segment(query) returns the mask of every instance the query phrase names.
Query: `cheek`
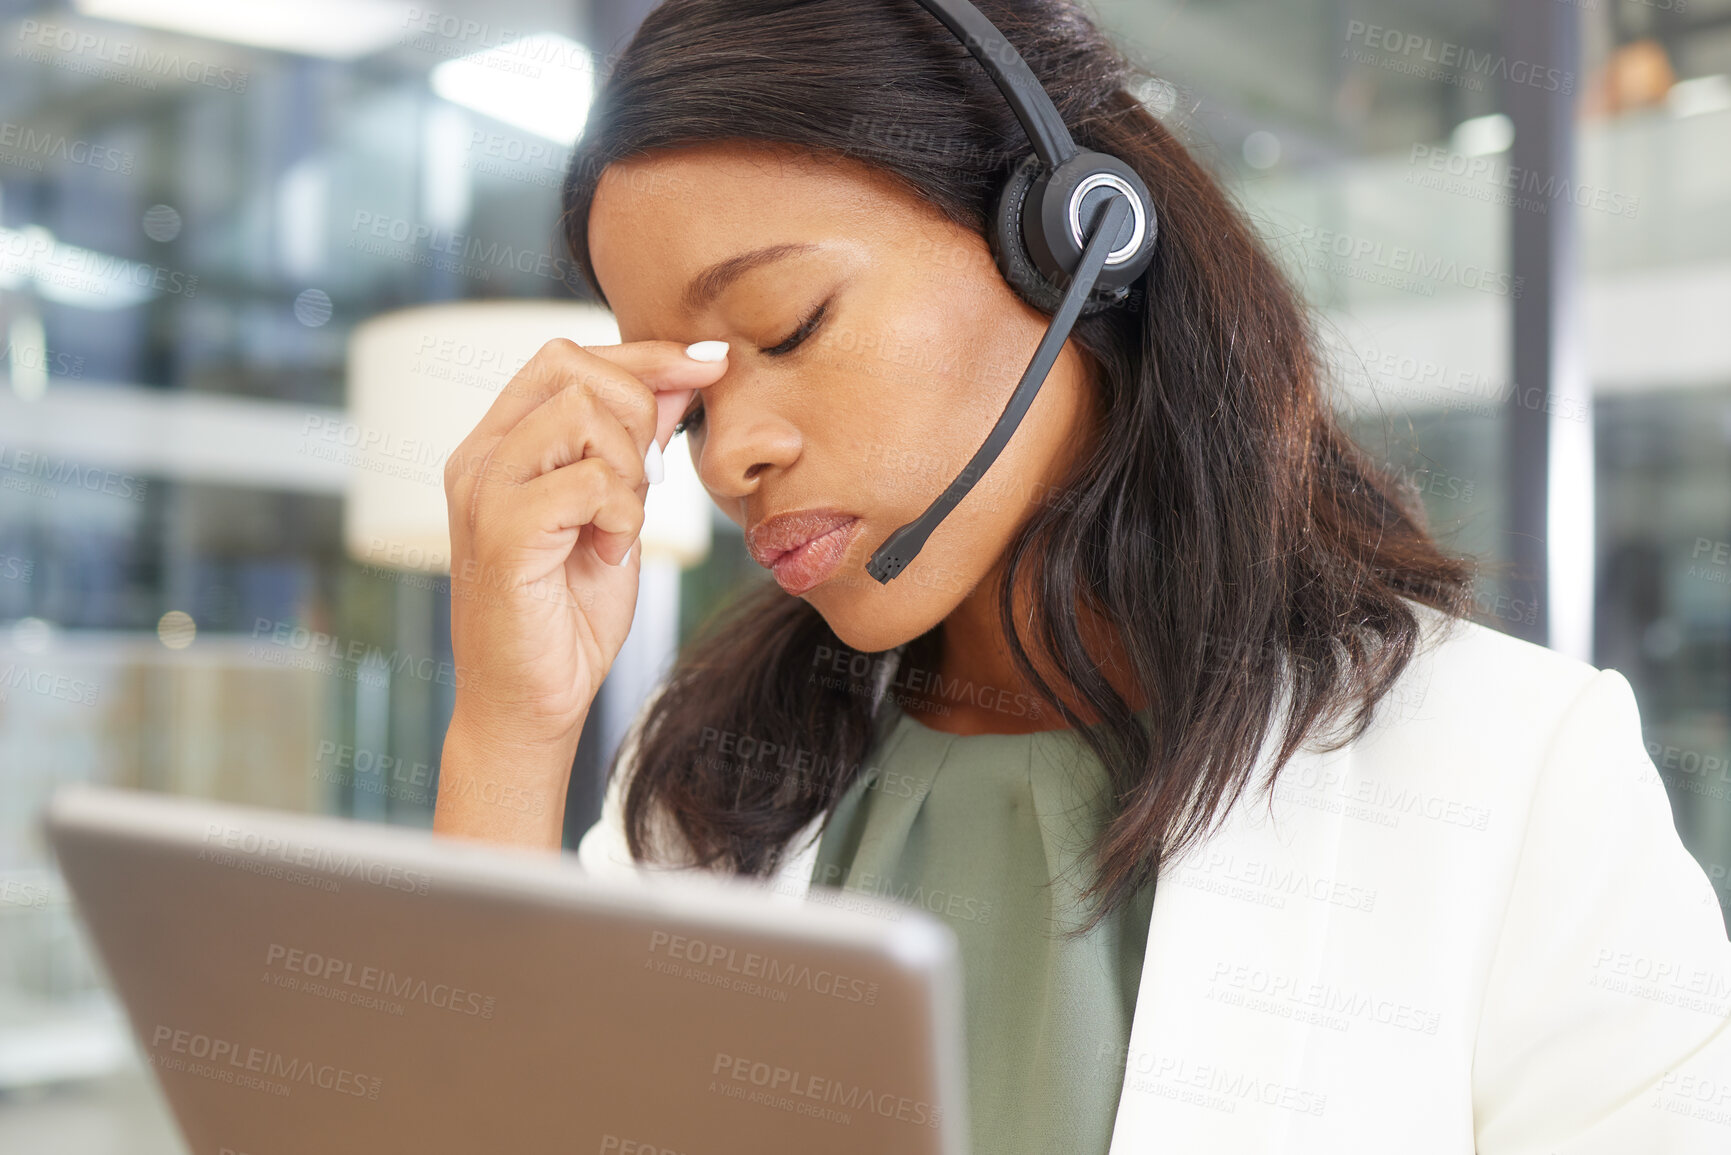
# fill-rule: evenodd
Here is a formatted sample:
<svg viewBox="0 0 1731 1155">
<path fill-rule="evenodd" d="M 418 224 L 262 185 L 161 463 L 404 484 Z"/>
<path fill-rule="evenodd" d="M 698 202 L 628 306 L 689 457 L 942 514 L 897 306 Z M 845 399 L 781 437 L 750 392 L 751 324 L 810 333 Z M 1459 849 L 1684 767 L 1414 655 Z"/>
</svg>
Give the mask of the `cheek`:
<svg viewBox="0 0 1731 1155">
<path fill-rule="evenodd" d="M 831 462 L 848 462 L 848 477 L 834 480 L 845 488 L 840 496 L 868 503 L 888 516 L 898 510 L 910 521 L 958 474 L 979 446 L 969 442 L 970 413 L 978 399 L 954 379 L 910 364 L 898 366 L 855 355 L 824 376 L 814 392 L 825 399 L 823 413 L 814 415 L 820 428 L 828 430 L 829 450 L 822 456 Z"/>
<path fill-rule="evenodd" d="M 860 309 L 830 332 L 810 363 L 811 396 L 823 399 L 823 424 L 839 432 L 857 457 L 874 466 L 868 476 L 882 479 L 886 493 L 926 492 L 928 501 L 966 465 L 1000 412 L 1025 367 L 992 352 L 992 342 L 980 338 L 993 328 L 986 319 L 946 303 L 941 308 L 907 308 L 907 301 L 931 301 L 931 296 L 910 293 L 892 307 Z"/>
</svg>

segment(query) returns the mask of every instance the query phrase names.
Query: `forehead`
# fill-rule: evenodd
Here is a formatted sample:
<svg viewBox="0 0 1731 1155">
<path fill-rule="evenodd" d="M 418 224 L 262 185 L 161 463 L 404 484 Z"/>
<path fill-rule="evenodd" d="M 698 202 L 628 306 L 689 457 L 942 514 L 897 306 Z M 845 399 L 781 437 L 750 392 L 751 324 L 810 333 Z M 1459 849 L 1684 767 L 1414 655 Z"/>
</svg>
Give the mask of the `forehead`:
<svg viewBox="0 0 1731 1155">
<path fill-rule="evenodd" d="M 851 158 L 746 142 L 729 142 L 660 151 L 612 163 L 600 175 L 588 222 L 590 256 L 596 276 L 617 313 L 631 312 L 671 323 L 688 320 L 680 300 L 693 276 L 718 262 L 758 248 L 790 243 L 887 247 L 949 224 L 939 211 L 883 171 Z"/>
</svg>

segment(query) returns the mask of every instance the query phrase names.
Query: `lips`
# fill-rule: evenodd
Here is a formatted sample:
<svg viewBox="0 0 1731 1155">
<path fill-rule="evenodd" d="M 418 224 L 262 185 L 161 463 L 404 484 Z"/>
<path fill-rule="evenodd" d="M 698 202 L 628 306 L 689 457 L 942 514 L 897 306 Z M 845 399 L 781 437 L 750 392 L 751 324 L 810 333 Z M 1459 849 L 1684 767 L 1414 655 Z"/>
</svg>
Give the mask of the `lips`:
<svg viewBox="0 0 1731 1155">
<path fill-rule="evenodd" d="M 771 517 L 750 528 L 746 535 L 747 548 L 754 560 L 774 572 L 777 582 L 790 593 L 801 594 L 827 579 L 839 567 L 848 547 L 864 525 L 857 516 L 833 509 L 794 510 Z"/>
</svg>

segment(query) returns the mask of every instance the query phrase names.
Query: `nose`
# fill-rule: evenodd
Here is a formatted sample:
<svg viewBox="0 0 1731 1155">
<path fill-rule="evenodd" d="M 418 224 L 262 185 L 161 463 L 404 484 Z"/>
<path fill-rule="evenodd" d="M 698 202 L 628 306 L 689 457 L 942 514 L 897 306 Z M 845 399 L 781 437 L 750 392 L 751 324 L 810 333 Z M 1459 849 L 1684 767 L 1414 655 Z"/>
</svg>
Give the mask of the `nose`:
<svg viewBox="0 0 1731 1155">
<path fill-rule="evenodd" d="M 803 440 L 795 426 L 760 395 L 754 398 L 749 388 L 741 388 L 740 381 L 730 381 L 724 389 L 711 388 L 705 392 L 702 447 L 695 465 L 703 486 L 719 501 L 735 501 L 754 495 L 766 475 L 789 468 L 802 452 Z"/>
</svg>

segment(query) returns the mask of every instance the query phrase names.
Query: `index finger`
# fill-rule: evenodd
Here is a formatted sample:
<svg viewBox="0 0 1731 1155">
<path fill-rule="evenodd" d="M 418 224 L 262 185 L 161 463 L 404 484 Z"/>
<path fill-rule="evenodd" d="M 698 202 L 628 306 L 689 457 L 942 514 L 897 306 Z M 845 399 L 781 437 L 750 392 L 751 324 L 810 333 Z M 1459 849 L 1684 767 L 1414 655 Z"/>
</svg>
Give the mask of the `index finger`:
<svg viewBox="0 0 1731 1155">
<path fill-rule="evenodd" d="M 664 449 L 673 436 L 673 430 L 683 417 L 698 389 L 714 384 L 725 372 L 729 349 L 725 341 L 706 341 L 694 346 L 679 346 L 679 357 L 686 366 L 698 366 L 701 372 L 693 373 L 688 370 L 657 375 L 651 367 L 648 377 L 641 373 L 634 374 L 653 390 L 658 413 L 654 437 L 657 445 Z M 663 343 L 639 342 L 628 344 L 589 347 L 589 352 L 628 367 L 643 345 Z M 695 350 L 706 355 L 704 360 L 693 360 L 686 350 Z"/>
<path fill-rule="evenodd" d="M 596 396 L 616 411 L 636 438 L 644 433 L 632 427 L 633 406 L 623 401 L 639 384 L 657 394 L 657 428 L 646 432 L 659 438 L 664 430 L 670 435 L 694 389 L 713 383 L 725 370 L 725 363 L 695 361 L 685 353 L 688 346 L 669 341 L 643 341 L 615 345 L 583 347 L 565 338 L 556 338 L 542 347 L 505 386 L 471 435 L 480 443 L 503 437 L 528 413 L 573 384 L 590 383 Z M 677 409 L 659 399 L 667 391 L 678 393 Z"/>
</svg>

